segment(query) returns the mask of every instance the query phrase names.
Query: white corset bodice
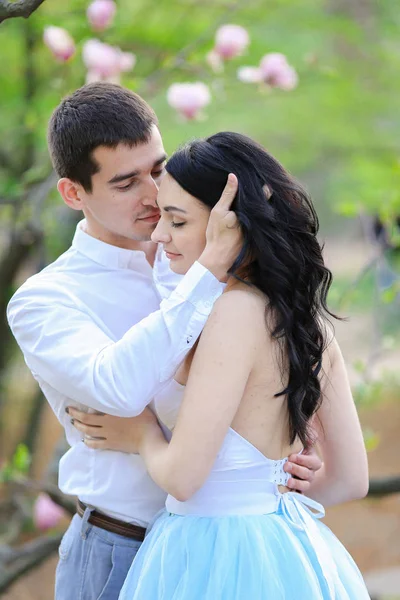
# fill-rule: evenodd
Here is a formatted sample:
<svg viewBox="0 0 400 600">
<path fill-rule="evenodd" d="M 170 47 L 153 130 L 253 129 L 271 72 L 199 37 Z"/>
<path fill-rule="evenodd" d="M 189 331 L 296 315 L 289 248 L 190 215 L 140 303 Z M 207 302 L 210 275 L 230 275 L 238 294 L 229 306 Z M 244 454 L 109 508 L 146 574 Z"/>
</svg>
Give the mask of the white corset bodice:
<svg viewBox="0 0 400 600">
<path fill-rule="evenodd" d="M 248 441 L 230 427 L 209 476 L 199 491 L 186 502 L 180 502 L 171 496 L 167 497 L 166 506 L 168 511 L 177 514 L 194 514 L 206 516 L 214 516 L 230 514 L 263 514 L 271 511 L 271 502 L 275 505 L 280 496 L 277 485 L 286 485 L 289 475 L 282 470 L 287 458 L 279 460 L 272 460 L 266 457 Z M 171 430 L 175 425 L 185 387 L 172 379 L 156 397 L 154 403 L 158 418 Z"/>
</svg>

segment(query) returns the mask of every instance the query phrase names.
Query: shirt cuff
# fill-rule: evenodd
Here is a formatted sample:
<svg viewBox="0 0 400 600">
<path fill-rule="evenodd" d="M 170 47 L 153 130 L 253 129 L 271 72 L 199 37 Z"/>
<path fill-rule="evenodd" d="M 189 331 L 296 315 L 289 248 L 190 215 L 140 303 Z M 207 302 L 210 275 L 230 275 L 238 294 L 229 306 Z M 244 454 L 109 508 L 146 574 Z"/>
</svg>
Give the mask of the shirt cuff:
<svg viewBox="0 0 400 600">
<path fill-rule="evenodd" d="M 185 275 L 176 288 L 175 293 L 183 299 L 191 303 L 196 309 L 200 313 L 208 317 L 215 302 L 222 293 L 226 285 L 220 282 L 211 272 L 198 262 L 196 261 Z"/>
</svg>

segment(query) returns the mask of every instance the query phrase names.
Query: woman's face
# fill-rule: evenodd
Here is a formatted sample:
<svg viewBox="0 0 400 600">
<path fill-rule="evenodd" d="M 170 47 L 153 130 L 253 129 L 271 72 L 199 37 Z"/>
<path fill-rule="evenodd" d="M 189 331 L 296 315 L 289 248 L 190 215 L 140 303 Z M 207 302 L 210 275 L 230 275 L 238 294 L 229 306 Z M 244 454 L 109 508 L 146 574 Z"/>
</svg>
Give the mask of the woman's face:
<svg viewBox="0 0 400 600">
<path fill-rule="evenodd" d="M 170 267 L 176 273 L 185 274 L 202 253 L 206 244 L 206 230 L 210 213 L 209 208 L 187 192 L 167 173 L 163 179 L 159 191 L 157 201 L 161 214 L 160 219 L 151 237 L 154 242 L 163 244 L 165 253 L 170 260 Z"/>
</svg>

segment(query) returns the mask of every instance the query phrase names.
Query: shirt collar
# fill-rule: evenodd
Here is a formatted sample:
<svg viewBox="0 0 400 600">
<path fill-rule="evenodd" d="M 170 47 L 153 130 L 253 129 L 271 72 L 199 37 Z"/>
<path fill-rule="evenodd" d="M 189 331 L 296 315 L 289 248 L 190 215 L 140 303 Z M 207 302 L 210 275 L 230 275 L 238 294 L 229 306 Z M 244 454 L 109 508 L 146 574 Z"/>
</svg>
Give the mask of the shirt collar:
<svg viewBox="0 0 400 600">
<path fill-rule="evenodd" d="M 86 220 L 84 219 L 78 223 L 72 243 L 72 247 L 82 254 L 94 261 L 106 267 L 117 269 L 129 269 L 136 270 L 143 267 L 144 261 L 150 270 L 151 269 L 144 252 L 140 250 L 131 250 L 119 247 L 106 243 L 87 234 L 84 229 Z"/>
</svg>

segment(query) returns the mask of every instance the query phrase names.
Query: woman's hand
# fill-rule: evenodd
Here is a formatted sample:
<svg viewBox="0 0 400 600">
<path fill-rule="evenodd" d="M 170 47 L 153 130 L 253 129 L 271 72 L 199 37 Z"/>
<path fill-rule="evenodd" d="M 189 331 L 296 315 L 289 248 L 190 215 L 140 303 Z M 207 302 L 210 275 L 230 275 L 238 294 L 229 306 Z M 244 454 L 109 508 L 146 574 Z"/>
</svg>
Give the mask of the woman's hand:
<svg viewBox="0 0 400 600">
<path fill-rule="evenodd" d="M 130 418 L 121 417 L 117 417 L 105 414 L 98 414 L 82 412 L 72 407 L 68 407 L 67 411 L 71 419 L 71 423 L 82 435 L 83 440 L 86 446 L 93 449 L 111 450 L 134 454 L 139 453 L 142 442 L 149 430 L 161 430 L 156 417 L 150 409 L 146 408 L 139 416 Z"/>
</svg>

